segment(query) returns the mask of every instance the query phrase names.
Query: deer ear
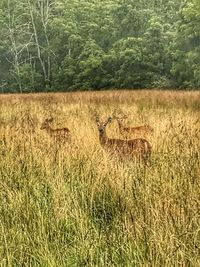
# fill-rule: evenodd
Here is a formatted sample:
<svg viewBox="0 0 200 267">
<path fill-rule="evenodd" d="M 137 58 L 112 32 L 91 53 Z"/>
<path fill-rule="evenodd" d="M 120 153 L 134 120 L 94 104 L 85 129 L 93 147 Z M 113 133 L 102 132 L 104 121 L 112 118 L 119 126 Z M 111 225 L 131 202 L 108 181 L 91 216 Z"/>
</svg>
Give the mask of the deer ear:
<svg viewBox="0 0 200 267">
<path fill-rule="evenodd" d="M 53 120 L 52 116 L 51 118 L 48 119 L 48 122 L 52 122 Z"/>
<path fill-rule="evenodd" d="M 96 119 L 96 123 L 99 123 L 99 117 L 97 115 L 95 121 Z"/>
<path fill-rule="evenodd" d="M 111 123 L 112 122 L 112 118 L 110 117 L 109 116 L 107 123 Z"/>
</svg>

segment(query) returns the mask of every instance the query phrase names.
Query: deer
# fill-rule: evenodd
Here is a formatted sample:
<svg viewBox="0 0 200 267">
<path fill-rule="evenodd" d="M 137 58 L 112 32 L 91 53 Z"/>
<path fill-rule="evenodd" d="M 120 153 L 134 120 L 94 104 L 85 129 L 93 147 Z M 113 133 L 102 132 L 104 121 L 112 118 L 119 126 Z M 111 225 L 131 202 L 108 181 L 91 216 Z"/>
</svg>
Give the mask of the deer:
<svg viewBox="0 0 200 267">
<path fill-rule="evenodd" d="M 57 128 L 55 129 L 51 128 L 50 124 L 53 120 L 53 118 L 47 118 L 47 120 L 46 118 L 42 124 L 40 129 L 43 130 L 45 129 L 47 132 L 51 137 L 56 139 L 57 140 L 62 141 L 60 140 L 65 141 L 71 141 L 71 134 L 69 129 L 67 128 Z"/>
<path fill-rule="evenodd" d="M 99 141 L 104 150 L 109 152 L 110 154 L 114 154 L 119 156 L 121 159 L 126 158 L 130 159 L 134 158 L 138 158 L 141 159 L 146 165 L 151 155 L 152 148 L 150 144 L 147 140 L 140 138 L 130 140 L 116 139 L 111 139 L 107 137 L 106 130 L 106 126 L 112 122 L 112 118 L 110 117 L 106 120 L 100 120 L 99 117 L 96 117 L 96 123 L 98 128 L 99 134 Z"/>
<path fill-rule="evenodd" d="M 146 124 L 144 125 L 133 127 L 124 127 L 123 123 L 124 119 L 128 118 L 129 117 L 125 115 L 121 116 L 123 117 L 115 116 L 115 118 L 117 121 L 119 127 L 119 131 L 122 136 L 126 138 L 131 135 L 147 137 L 146 136 L 153 133 L 153 128 L 150 126 Z"/>
</svg>

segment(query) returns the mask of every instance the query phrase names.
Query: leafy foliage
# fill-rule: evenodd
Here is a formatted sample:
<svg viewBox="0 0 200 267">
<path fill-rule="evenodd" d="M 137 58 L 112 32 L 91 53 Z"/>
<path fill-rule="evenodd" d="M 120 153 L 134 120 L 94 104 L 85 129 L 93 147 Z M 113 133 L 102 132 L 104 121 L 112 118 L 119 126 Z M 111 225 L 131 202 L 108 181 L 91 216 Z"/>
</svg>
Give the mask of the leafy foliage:
<svg viewBox="0 0 200 267">
<path fill-rule="evenodd" d="M 126 1 L 122 0 L 89 0 L 85 1 L 77 0 L 46 0 L 42 1 L 23 0 L 19 1 L 2 0 L 0 7 L 0 83 L 1 92 L 14 91 L 28 92 L 33 91 L 51 91 L 55 90 L 66 91 L 72 91 L 77 89 L 90 90 L 104 88 L 166 88 L 170 87 L 187 88 L 198 88 L 200 84 L 200 5 L 198 0 L 177 0 L 173 1 L 153 0 Z"/>
</svg>

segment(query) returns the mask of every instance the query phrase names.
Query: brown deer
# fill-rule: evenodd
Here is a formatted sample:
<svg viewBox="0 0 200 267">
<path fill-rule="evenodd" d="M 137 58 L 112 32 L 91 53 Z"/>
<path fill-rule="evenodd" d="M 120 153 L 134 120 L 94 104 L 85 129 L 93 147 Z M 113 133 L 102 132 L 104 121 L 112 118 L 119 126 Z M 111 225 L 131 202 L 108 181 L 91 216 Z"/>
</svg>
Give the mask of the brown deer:
<svg viewBox="0 0 200 267">
<path fill-rule="evenodd" d="M 123 117 L 119 117 L 115 116 L 115 120 L 116 119 L 118 123 L 119 129 L 120 134 L 125 138 L 128 138 L 130 136 L 140 136 L 145 137 L 153 133 L 153 128 L 150 126 L 145 124 L 145 125 L 138 126 L 134 127 L 124 127 L 123 123 L 124 121 L 124 119 L 129 118 L 125 115 L 121 116 Z"/>
<path fill-rule="evenodd" d="M 102 147 L 107 151 L 112 154 L 116 154 L 117 155 L 121 158 L 126 158 L 131 159 L 134 157 L 141 159 L 142 159 L 145 164 L 146 164 L 151 154 L 152 149 L 150 144 L 147 140 L 140 138 L 129 140 L 115 139 L 111 139 L 107 137 L 106 132 L 106 127 L 110 122 L 111 124 L 112 118 L 110 117 L 104 121 L 100 121 L 98 116 L 97 118 L 96 116 L 96 121 L 99 133 L 99 140 Z"/>
<path fill-rule="evenodd" d="M 45 119 L 41 126 L 41 130 L 45 129 L 47 132 L 51 137 L 57 139 L 55 140 L 64 141 L 71 141 L 71 134 L 69 129 L 67 128 L 57 128 L 55 129 L 51 128 L 50 124 L 53 120 L 53 118 L 48 118 L 50 119 Z"/>
</svg>

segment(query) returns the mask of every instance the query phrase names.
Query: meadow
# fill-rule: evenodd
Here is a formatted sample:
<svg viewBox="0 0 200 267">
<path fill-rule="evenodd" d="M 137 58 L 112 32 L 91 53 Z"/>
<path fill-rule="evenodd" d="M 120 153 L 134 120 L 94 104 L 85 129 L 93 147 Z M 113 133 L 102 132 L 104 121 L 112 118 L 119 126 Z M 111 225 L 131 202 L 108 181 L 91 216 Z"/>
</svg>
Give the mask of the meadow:
<svg viewBox="0 0 200 267">
<path fill-rule="evenodd" d="M 0 95 L 0 266 L 71 267 L 157 266 L 200 266 L 200 92 L 181 92 L 149 90 L 139 91 L 114 91 L 44 94 L 27 94 Z M 148 138 L 153 150 L 148 166 L 136 161 L 119 161 L 110 157 L 100 146 L 97 127 L 95 121 L 96 114 L 106 118 L 120 112 L 128 113 L 127 126 L 141 125 L 147 123 L 155 130 Z M 42 121 L 49 117 L 54 117 L 52 127 L 68 127 L 72 134 L 72 143 L 61 144 L 52 139 L 45 130 L 40 129 Z M 119 129 L 115 120 L 107 127 L 107 136 L 120 139 Z"/>
</svg>

